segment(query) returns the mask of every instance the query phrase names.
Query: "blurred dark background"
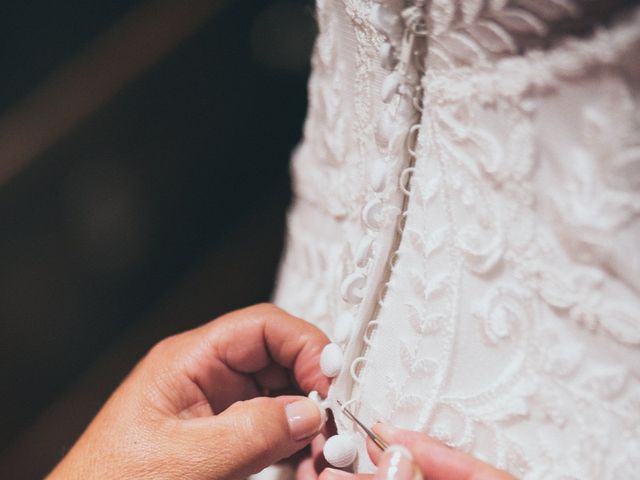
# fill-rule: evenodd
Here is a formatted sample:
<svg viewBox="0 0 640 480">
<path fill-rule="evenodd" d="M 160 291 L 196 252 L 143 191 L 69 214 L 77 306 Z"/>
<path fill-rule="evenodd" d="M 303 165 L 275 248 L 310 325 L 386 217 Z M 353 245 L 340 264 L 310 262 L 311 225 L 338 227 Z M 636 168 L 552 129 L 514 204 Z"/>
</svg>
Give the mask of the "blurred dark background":
<svg viewBox="0 0 640 480">
<path fill-rule="evenodd" d="M 311 2 L 292 1 L 136 0 L 42 0 L 3 1 L 0 7 L 0 312 L 0 478 L 41 478 L 62 456 L 132 365 L 154 342 L 167 335 L 195 326 L 228 310 L 269 299 L 282 247 L 285 213 L 290 197 L 288 167 L 290 152 L 300 137 L 305 110 L 309 54 L 315 34 Z"/>
</svg>

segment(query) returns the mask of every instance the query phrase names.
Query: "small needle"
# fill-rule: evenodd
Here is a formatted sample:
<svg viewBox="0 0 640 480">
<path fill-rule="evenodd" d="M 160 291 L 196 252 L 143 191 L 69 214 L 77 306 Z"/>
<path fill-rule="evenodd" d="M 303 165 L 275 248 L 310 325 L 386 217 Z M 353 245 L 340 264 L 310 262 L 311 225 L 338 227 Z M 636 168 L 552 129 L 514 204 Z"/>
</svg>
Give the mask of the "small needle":
<svg viewBox="0 0 640 480">
<path fill-rule="evenodd" d="M 344 407 L 340 401 L 337 401 L 343 412 L 359 426 L 360 426 L 372 441 L 383 451 L 388 448 L 388 444 L 379 436 L 364 425 L 361 421 L 356 418 L 354 414 L 345 407 Z"/>
</svg>

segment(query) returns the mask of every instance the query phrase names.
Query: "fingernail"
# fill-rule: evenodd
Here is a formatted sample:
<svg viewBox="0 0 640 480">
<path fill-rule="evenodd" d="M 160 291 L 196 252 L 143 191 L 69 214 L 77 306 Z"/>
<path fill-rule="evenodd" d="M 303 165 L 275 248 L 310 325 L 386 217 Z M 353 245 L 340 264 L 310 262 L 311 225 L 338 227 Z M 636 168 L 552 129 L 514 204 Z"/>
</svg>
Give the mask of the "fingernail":
<svg viewBox="0 0 640 480">
<path fill-rule="evenodd" d="M 322 425 L 320 411 L 314 402 L 308 399 L 302 399 L 286 405 L 285 410 L 288 422 L 290 433 L 293 440 L 301 440 L 312 436 L 319 432 Z"/>
<path fill-rule="evenodd" d="M 396 435 L 400 433 L 400 429 L 389 424 L 381 422 L 377 422 L 373 427 L 373 430 L 384 438 L 387 439 L 393 439 Z"/>
<path fill-rule="evenodd" d="M 378 469 L 374 478 L 381 480 L 414 480 L 419 473 L 413 463 L 413 458 L 410 452 L 404 447 L 397 445 L 391 445 L 383 454 L 378 464 Z"/>
<path fill-rule="evenodd" d="M 326 468 L 322 473 L 323 480 L 345 480 L 351 478 L 353 478 L 353 474 L 340 470 L 332 468 Z"/>
</svg>

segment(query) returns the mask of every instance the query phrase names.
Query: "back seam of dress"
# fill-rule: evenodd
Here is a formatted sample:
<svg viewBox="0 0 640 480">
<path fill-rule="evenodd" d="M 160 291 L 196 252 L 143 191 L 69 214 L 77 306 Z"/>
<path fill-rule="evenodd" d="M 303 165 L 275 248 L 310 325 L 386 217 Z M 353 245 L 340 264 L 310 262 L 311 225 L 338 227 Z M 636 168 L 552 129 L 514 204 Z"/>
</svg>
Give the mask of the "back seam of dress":
<svg viewBox="0 0 640 480">
<path fill-rule="evenodd" d="M 350 399 L 342 399 L 343 407 L 349 407 L 357 412 L 358 406 L 353 406 L 351 400 L 358 383 L 358 373 L 364 368 L 363 363 L 370 344 L 375 333 L 376 318 L 384 298 L 386 288 L 393 271 L 393 259 L 402 238 L 402 228 L 406 214 L 410 196 L 410 184 L 416 157 L 415 148 L 420 130 L 423 94 L 421 83 L 424 73 L 424 66 L 426 58 L 427 26 L 427 14 L 424 0 L 413 0 L 401 13 L 404 25 L 402 46 L 400 50 L 398 63 L 388 78 L 394 79 L 394 74 L 400 73 L 399 84 L 394 91 L 394 96 L 399 102 L 409 91 L 409 102 L 412 108 L 408 127 L 401 135 L 403 164 L 400 169 L 395 188 L 398 206 L 393 218 L 392 235 L 385 248 L 378 252 L 378 262 L 382 263 L 381 272 L 375 276 L 379 278 L 376 287 L 369 292 L 369 311 L 359 312 L 362 317 L 359 331 L 354 333 L 352 341 L 345 351 L 345 363 L 348 367 L 348 372 L 337 379 L 332 397 L 339 391 Z M 336 415 L 337 426 L 347 430 L 351 422 Z M 388 95 L 383 84 L 383 101 Z M 351 385 L 346 385 L 346 378 L 352 380 Z M 335 404 L 336 398 L 330 398 L 331 403 Z"/>
</svg>

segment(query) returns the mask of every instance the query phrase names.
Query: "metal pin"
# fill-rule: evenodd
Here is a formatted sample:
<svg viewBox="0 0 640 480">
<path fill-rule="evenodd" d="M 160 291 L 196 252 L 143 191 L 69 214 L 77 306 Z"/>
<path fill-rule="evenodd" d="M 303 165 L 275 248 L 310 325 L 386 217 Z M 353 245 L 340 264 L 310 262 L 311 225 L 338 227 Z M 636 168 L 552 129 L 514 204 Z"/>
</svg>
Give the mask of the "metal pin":
<svg viewBox="0 0 640 480">
<path fill-rule="evenodd" d="M 388 448 L 388 444 L 378 435 L 372 431 L 367 427 L 350 411 L 345 407 L 344 407 L 340 401 L 336 401 L 341 408 L 344 413 L 359 426 L 360 426 L 370 439 L 383 451 L 384 451 Z"/>
</svg>

